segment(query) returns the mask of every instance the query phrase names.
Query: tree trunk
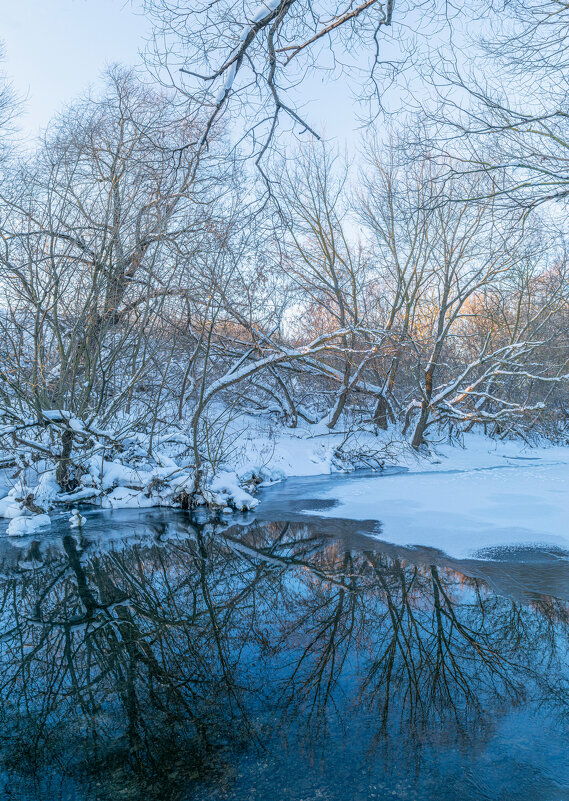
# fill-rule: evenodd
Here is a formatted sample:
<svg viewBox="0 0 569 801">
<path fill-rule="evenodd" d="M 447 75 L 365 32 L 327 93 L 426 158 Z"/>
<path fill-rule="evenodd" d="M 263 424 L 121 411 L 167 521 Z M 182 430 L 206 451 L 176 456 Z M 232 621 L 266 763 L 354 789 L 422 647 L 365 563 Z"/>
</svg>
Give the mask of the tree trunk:
<svg viewBox="0 0 569 801">
<path fill-rule="evenodd" d="M 330 430 L 334 429 L 344 409 L 348 396 L 348 391 L 351 369 L 350 364 L 347 362 L 344 369 L 343 385 L 337 397 L 337 400 L 330 420 L 327 425 Z"/>
<path fill-rule="evenodd" d="M 388 424 L 389 405 L 384 395 L 379 395 L 373 417 L 374 424 L 379 428 L 383 430 L 387 430 Z"/>
<path fill-rule="evenodd" d="M 424 397 L 421 408 L 421 412 L 413 437 L 411 445 L 414 449 L 418 449 L 424 442 L 424 435 L 429 419 L 430 402 L 433 390 L 433 376 L 434 368 L 429 367 L 425 374 L 425 382 Z"/>
<path fill-rule="evenodd" d="M 424 433 L 427 426 L 429 415 L 429 407 L 427 402 L 423 401 L 421 412 L 417 425 L 415 429 L 412 441 L 412 447 L 417 450 L 424 442 Z"/>
<path fill-rule="evenodd" d="M 71 461 L 71 455 L 73 444 L 73 431 L 66 429 L 62 435 L 62 447 L 56 469 L 56 480 L 63 492 L 69 492 L 74 488 L 70 473 Z"/>
<path fill-rule="evenodd" d="M 348 393 L 345 389 L 340 395 L 336 403 L 331 419 L 327 424 L 329 429 L 332 430 L 334 429 L 341 415 L 346 403 Z"/>
</svg>

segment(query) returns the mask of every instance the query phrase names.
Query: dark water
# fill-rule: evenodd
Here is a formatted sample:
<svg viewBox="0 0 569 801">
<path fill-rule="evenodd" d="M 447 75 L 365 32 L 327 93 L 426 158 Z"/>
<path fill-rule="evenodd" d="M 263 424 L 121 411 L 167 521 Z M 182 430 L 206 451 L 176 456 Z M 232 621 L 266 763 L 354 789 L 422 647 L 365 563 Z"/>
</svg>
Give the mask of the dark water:
<svg viewBox="0 0 569 801">
<path fill-rule="evenodd" d="M 37 540 L 2 541 L 0 556 L 0 798 L 30 801 L 144 799 L 203 801 L 363 801 L 367 799 L 545 801 L 569 800 L 569 562 L 564 554 L 526 551 L 495 554 L 495 561 L 454 562 L 432 551 L 404 551 L 365 536 L 376 524 L 302 517 L 294 508 L 294 484 L 267 500 L 260 515 L 215 522 L 192 520 L 184 512 L 92 513 L 81 533 L 62 524 Z"/>
</svg>

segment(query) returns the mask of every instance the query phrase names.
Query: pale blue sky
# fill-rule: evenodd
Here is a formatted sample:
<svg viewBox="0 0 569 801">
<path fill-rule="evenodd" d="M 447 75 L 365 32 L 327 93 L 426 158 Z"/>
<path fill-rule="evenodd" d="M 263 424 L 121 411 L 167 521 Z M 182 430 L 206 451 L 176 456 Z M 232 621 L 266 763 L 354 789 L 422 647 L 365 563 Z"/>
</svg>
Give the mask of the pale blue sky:
<svg viewBox="0 0 569 801">
<path fill-rule="evenodd" d="M 149 32 L 149 24 L 136 10 L 136 5 L 124 0 L 0 0 L 0 38 L 4 43 L 7 57 L 4 67 L 20 96 L 27 96 L 26 113 L 21 117 L 20 126 L 26 138 L 33 137 L 65 103 L 71 101 L 91 84 L 95 84 L 107 65 L 116 62 L 132 65 L 140 62 L 138 51 L 143 48 L 145 35 Z"/>
<path fill-rule="evenodd" d="M 140 12 L 140 0 L 16 0 L 0 0 L 0 40 L 5 44 L 6 58 L 3 68 L 11 79 L 18 94 L 26 99 L 25 110 L 19 122 L 24 139 L 31 140 L 47 125 L 53 114 L 97 82 L 107 65 L 118 62 L 127 65 L 141 64 L 139 51 L 144 48 L 146 38 L 150 32 L 150 24 Z M 329 136 L 350 137 L 357 126 L 356 113 L 346 85 L 331 85 L 315 78 L 304 95 L 310 102 L 307 111 L 312 121 Z"/>
<path fill-rule="evenodd" d="M 116 62 L 128 65 L 141 64 L 140 53 L 152 28 L 140 11 L 141 0 L 0 0 L 0 41 L 4 42 L 7 57 L 3 68 L 12 81 L 19 96 L 25 99 L 25 110 L 20 119 L 20 127 L 24 140 L 30 142 L 47 125 L 54 114 L 92 85 L 96 86 L 106 66 Z M 358 109 L 354 103 L 347 82 L 343 79 L 331 83 L 324 75 L 305 82 L 295 99 L 311 124 L 328 138 L 334 138 L 341 148 L 353 140 L 359 124 L 357 117 Z"/>
</svg>

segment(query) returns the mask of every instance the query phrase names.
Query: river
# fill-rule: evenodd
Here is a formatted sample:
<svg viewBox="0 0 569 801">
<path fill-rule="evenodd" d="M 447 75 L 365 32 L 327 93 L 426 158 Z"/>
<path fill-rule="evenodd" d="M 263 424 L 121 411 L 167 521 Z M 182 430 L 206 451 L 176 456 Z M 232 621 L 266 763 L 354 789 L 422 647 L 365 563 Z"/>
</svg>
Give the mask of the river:
<svg viewBox="0 0 569 801">
<path fill-rule="evenodd" d="M 493 558 L 455 560 L 431 548 L 407 548 L 382 542 L 377 521 L 345 520 L 320 516 L 322 502 L 307 503 L 317 480 L 306 480 L 266 491 L 257 513 L 214 519 L 168 510 L 89 512 L 84 529 L 70 529 L 64 518 L 33 538 L 1 540 L 0 733 L 0 798 L 22 801 L 141 799 L 148 801 L 367 801 L 372 799 L 533 801 L 569 799 L 567 739 L 569 732 L 569 561 L 563 551 L 511 547 Z"/>
</svg>

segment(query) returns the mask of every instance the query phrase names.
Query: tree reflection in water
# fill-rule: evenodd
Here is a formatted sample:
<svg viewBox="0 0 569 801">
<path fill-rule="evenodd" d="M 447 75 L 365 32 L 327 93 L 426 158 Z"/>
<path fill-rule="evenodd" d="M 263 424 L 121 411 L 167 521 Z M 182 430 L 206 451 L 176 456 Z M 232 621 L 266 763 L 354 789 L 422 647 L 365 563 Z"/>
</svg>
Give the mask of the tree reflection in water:
<svg viewBox="0 0 569 801">
<path fill-rule="evenodd" d="M 526 700 L 563 718 L 566 708 L 567 603 L 542 595 L 523 603 L 491 590 L 483 578 L 472 578 L 444 563 L 413 562 L 399 554 L 350 547 L 341 539 L 326 539 L 315 524 L 271 523 L 226 527 L 155 518 L 133 541 L 107 540 L 106 535 L 62 533 L 58 538 L 28 544 L 16 557 L 8 551 L 2 568 L 0 661 L 2 786 L 8 798 L 161 798 L 247 798 L 255 784 L 283 798 L 295 798 L 295 771 L 309 770 L 316 756 L 357 763 L 369 776 L 360 787 L 342 788 L 340 781 L 324 798 L 373 798 L 373 782 L 381 775 L 384 789 L 396 792 L 387 779 L 390 762 L 436 750 L 487 742 L 501 717 Z M 277 779 L 272 761 L 276 754 L 293 769 Z M 260 762 L 268 766 L 261 780 L 243 778 L 249 768 L 238 767 L 240 760 L 258 775 Z M 413 776 L 410 760 L 403 773 Z M 483 792 L 472 778 L 473 792 Z"/>
</svg>

